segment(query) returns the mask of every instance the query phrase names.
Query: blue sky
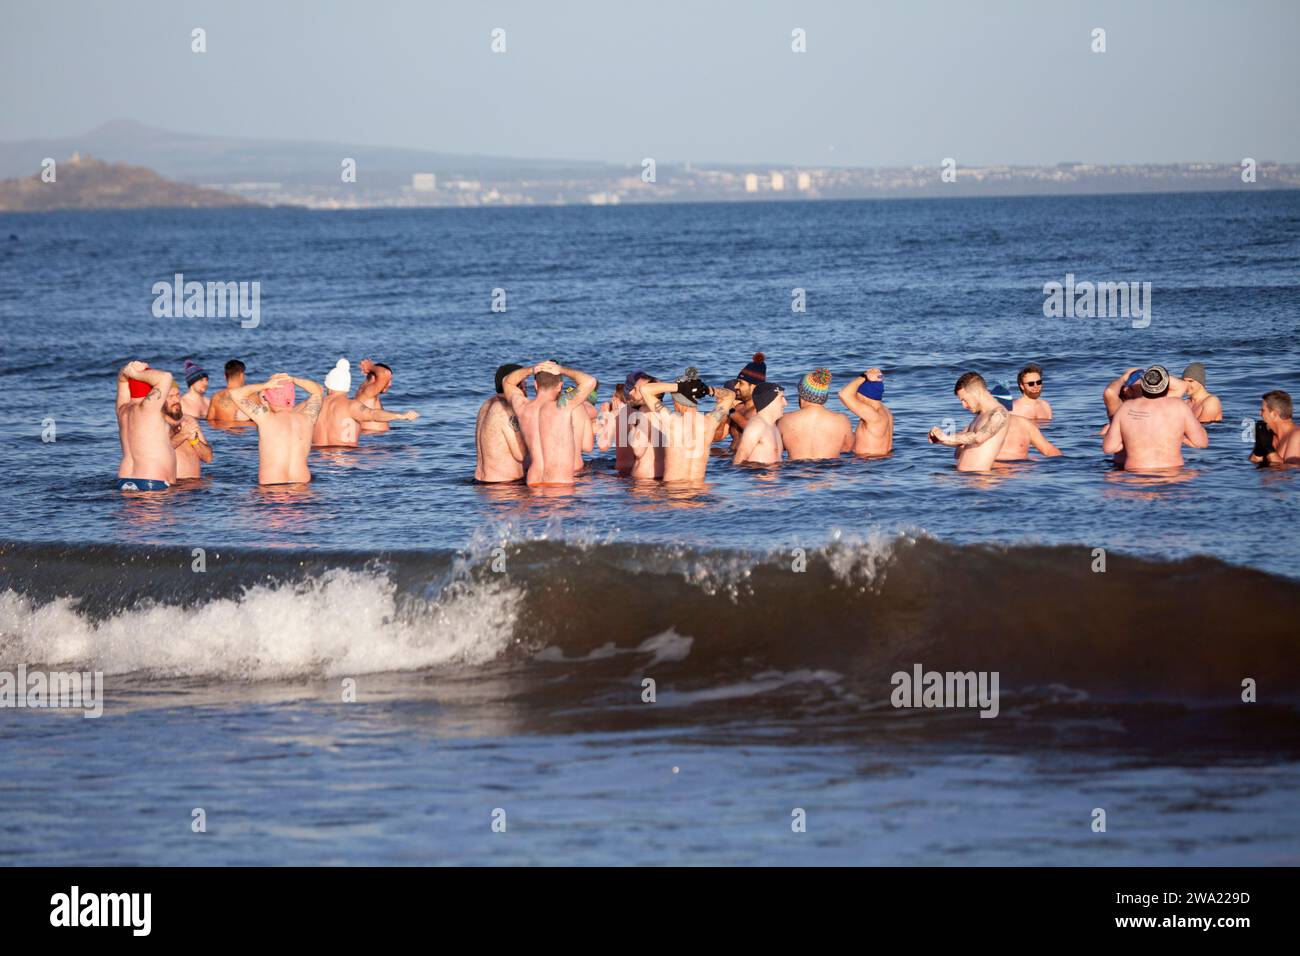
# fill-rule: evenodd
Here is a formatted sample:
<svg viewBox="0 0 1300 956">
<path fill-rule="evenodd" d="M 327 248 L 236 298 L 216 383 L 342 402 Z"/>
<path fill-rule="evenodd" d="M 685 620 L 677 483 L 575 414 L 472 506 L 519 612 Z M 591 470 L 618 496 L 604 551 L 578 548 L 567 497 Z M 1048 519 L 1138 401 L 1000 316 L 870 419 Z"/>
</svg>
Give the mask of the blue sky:
<svg viewBox="0 0 1300 956">
<path fill-rule="evenodd" d="M 0 31 L 0 140 L 77 134 L 118 116 L 181 131 L 425 148 L 460 153 L 617 161 L 776 162 L 811 166 L 932 164 L 950 156 L 967 165 L 999 163 L 1237 161 L 1244 157 L 1300 162 L 1300 3 L 1293 0 L 1092 2 L 933 0 L 901 2 L 740 2 L 736 0 L 629 2 L 330 0 L 114 0 L 4 0 Z M 208 53 L 190 52 L 191 28 L 206 28 Z M 505 28 L 507 53 L 490 52 L 490 31 Z M 806 30 L 807 53 L 791 52 L 791 30 Z M 1106 29 L 1107 52 L 1091 52 L 1091 31 Z"/>
</svg>

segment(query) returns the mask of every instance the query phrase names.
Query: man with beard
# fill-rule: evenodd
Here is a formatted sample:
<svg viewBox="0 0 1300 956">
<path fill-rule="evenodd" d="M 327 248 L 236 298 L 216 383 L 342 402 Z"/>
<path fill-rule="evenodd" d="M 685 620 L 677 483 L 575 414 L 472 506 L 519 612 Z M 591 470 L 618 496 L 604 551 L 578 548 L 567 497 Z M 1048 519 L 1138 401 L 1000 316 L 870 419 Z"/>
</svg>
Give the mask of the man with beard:
<svg viewBox="0 0 1300 956">
<path fill-rule="evenodd" d="M 185 412 L 178 385 L 173 382 L 169 390 L 163 408 L 163 415 L 170 429 L 170 441 L 175 452 L 176 466 L 176 481 L 201 478 L 202 463 L 212 463 L 213 451 L 200 429 L 196 416 Z"/>
</svg>

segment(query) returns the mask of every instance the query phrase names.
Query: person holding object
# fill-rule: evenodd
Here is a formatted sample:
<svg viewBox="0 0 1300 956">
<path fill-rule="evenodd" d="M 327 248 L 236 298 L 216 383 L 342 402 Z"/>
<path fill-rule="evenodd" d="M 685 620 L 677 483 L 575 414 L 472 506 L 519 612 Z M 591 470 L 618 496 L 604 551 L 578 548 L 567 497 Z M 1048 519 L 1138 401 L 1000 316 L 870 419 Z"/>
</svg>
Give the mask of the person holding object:
<svg viewBox="0 0 1300 956">
<path fill-rule="evenodd" d="M 1256 423 L 1256 442 L 1250 458 L 1252 462 L 1269 465 L 1278 464 L 1300 464 L 1300 430 L 1293 421 L 1293 404 L 1290 394 L 1281 390 L 1273 390 L 1263 395 L 1260 409 L 1261 421 Z"/>
<path fill-rule="evenodd" d="M 699 379 L 698 371 L 691 366 L 676 383 L 641 382 L 639 389 L 651 427 L 666 436 L 662 477 L 665 482 L 703 483 L 707 471 L 710 446 L 717 428 L 726 422 L 737 397 L 733 390 L 722 387 L 710 387 Z M 698 410 L 699 400 L 713 396 L 716 404 L 713 410 L 705 415 Z M 671 393 L 676 415 L 666 408 L 659 397 Z"/>
<path fill-rule="evenodd" d="M 212 462 L 213 450 L 206 440 L 198 424 L 197 417 L 185 412 L 178 385 L 173 382 L 164 407 L 164 414 L 171 432 L 171 444 L 175 453 L 177 481 L 201 477 L 202 464 Z"/>
<path fill-rule="evenodd" d="M 982 376 L 974 372 L 967 372 L 957 380 L 954 391 L 964 408 L 976 415 L 964 431 L 949 435 L 936 426 L 929 433 L 930 442 L 956 447 L 955 457 L 958 472 L 989 472 L 1005 442 L 1010 422 L 1010 413 L 990 392 Z"/>
<path fill-rule="evenodd" d="M 1180 446 L 1185 442 L 1194 449 L 1208 447 L 1208 435 L 1188 404 L 1172 394 L 1170 377 L 1164 366 L 1154 365 L 1145 371 L 1141 379 L 1142 396 L 1122 403 L 1114 415 L 1103 440 L 1103 452 L 1114 456 L 1115 463 L 1126 470 L 1161 470 L 1179 467 L 1184 463 Z"/>
</svg>

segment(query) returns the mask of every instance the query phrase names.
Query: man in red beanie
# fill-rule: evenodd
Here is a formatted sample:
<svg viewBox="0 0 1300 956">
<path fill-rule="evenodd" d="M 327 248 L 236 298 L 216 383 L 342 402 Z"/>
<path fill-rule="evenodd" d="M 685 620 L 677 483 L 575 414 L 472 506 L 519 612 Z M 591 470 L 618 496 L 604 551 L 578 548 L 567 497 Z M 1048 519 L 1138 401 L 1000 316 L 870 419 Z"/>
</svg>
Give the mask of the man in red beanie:
<svg viewBox="0 0 1300 956">
<path fill-rule="evenodd" d="M 173 383 L 171 373 L 150 368 L 142 361 L 136 360 L 127 363 L 119 372 L 117 383 L 116 413 L 122 450 L 122 458 L 119 466 L 117 488 L 124 491 L 165 491 L 176 479 L 176 460 L 171 441 L 170 428 L 164 416 L 164 403 Z"/>
</svg>

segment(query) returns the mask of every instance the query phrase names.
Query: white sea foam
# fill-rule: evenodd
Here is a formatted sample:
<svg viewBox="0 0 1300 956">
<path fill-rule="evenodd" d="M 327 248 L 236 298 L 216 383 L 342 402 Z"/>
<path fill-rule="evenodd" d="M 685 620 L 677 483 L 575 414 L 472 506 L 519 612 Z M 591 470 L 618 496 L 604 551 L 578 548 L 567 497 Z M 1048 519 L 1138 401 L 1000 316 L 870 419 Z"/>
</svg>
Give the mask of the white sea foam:
<svg viewBox="0 0 1300 956">
<path fill-rule="evenodd" d="M 499 656 L 511 642 L 520 593 L 502 582 L 452 584 L 437 601 L 399 609 L 395 585 L 381 572 L 334 569 L 307 583 L 249 587 L 240 597 L 217 599 L 190 609 L 164 605 L 138 606 L 97 622 L 77 611 L 75 599 L 64 598 L 38 606 L 16 591 L 0 591 L 0 666 L 40 663 L 101 670 L 108 674 L 142 671 L 161 676 L 215 676 L 247 680 L 342 676 L 420 669 L 453 663 L 480 664 Z"/>
</svg>

